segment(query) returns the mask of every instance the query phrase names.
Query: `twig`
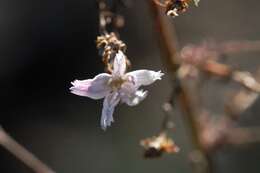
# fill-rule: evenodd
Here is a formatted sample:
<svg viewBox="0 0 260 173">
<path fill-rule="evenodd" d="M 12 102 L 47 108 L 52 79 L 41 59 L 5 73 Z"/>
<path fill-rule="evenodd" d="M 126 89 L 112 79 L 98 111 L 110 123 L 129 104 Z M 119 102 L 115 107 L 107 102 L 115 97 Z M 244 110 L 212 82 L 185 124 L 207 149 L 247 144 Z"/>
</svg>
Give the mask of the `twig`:
<svg viewBox="0 0 260 173">
<path fill-rule="evenodd" d="M 11 153 L 18 159 L 23 163 L 30 168 L 36 173 L 55 173 L 54 171 L 41 161 L 33 154 L 26 149 L 21 145 L 18 143 L 0 126 L 0 145 Z"/>
</svg>

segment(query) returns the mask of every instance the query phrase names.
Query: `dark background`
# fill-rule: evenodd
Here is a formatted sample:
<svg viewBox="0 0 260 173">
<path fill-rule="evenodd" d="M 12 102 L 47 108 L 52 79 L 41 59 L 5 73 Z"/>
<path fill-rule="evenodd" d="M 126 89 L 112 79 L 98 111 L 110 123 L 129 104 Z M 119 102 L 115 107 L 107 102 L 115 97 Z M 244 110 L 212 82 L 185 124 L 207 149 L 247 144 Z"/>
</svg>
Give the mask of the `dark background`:
<svg viewBox="0 0 260 173">
<path fill-rule="evenodd" d="M 81 79 L 91 78 L 95 75 L 103 71 L 103 65 L 95 47 L 94 41 L 98 33 L 98 13 L 94 0 L 74 0 L 70 1 L 52 0 L 39 1 L 31 0 L 0 0 L 0 46 L 1 116 L 0 121 L 3 127 L 18 141 L 59 173 L 97 173 L 101 172 L 116 173 L 144 173 L 169 172 L 190 173 L 191 169 L 187 159 L 187 154 L 192 149 L 186 127 L 178 114 L 174 118 L 177 130 L 173 136 L 176 142 L 181 148 L 181 152 L 177 155 L 166 156 L 158 160 L 143 160 L 142 155 L 142 150 L 139 146 L 139 140 L 148 136 L 152 136 L 158 132 L 162 115 L 160 107 L 170 93 L 170 83 L 167 75 L 160 81 L 148 87 L 150 93 L 147 99 L 137 107 L 130 108 L 124 105 L 117 107 L 114 115 L 116 122 L 106 132 L 102 131 L 99 124 L 102 102 L 76 96 L 69 93 L 70 82 L 76 78 Z M 232 40 L 260 40 L 259 30 L 260 2 L 256 0 L 210 0 L 201 0 L 200 8 L 191 8 L 188 12 L 173 20 L 179 40 L 180 47 L 189 43 L 198 43 L 205 39 L 213 39 L 217 41 Z M 128 56 L 133 64 L 133 69 L 145 68 L 156 70 L 165 70 L 161 63 L 159 50 L 148 7 L 146 1 L 139 1 L 135 0 L 130 9 L 123 10 L 126 17 L 126 27 L 121 31 L 121 36 L 128 46 Z M 259 173 L 260 147 L 256 144 L 240 148 L 225 148 L 214 157 L 214 166 L 217 171 L 222 173 Z M 223 86 L 212 80 L 205 88 L 206 106 L 217 112 L 222 112 L 223 95 L 230 90 L 221 90 Z M 31 171 L 5 150 L 0 147 L 0 173 L 28 173 Z M 228 62 L 253 72 L 260 63 L 259 53 L 248 53 L 232 56 Z M 260 101 L 255 104 L 242 118 L 240 124 L 244 126 L 253 126 L 260 125 L 259 110 Z"/>
</svg>

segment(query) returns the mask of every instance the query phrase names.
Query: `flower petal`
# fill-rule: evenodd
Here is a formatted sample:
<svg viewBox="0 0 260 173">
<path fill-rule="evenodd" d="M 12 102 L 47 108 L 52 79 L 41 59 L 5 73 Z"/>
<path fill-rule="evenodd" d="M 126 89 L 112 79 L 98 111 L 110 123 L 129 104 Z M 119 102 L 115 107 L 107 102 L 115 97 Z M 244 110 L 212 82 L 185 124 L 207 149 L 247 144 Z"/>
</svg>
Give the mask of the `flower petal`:
<svg viewBox="0 0 260 173">
<path fill-rule="evenodd" d="M 80 80 L 76 80 L 70 84 L 74 85 L 70 88 L 71 92 L 72 93 L 81 96 L 89 97 L 93 99 L 100 99 L 104 97 L 109 94 L 111 90 L 109 86 L 108 85 L 109 80 L 111 77 L 112 76 L 106 73 L 104 73 L 97 75 L 94 79 Z"/>
<path fill-rule="evenodd" d="M 130 95 L 134 94 L 137 90 L 137 89 L 134 84 L 134 83 L 127 81 L 123 83 L 119 91 L 120 94 L 123 95 Z"/>
<path fill-rule="evenodd" d="M 126 102 L 127 105 L 131 106 L 135 106 L 139 104 L 139 103 L 145 99 L 148 94 L 148 91 L 139 90 L 137 91 L 130 97 L 129 96 Z"/>
<path fill-rule="evenodd" d="M 122 101 L 123 102 L 130 106 L 134 106 L 138 104 L 146 97 L 148 92 L 146 91 L 138 90 L 132 82 L 125 82 L 121 87 L 121 89 L 119 91 L 120 97 Z"/>
<path fill-rule="evenodd" d="M 115 76 L 119 77 L 124 75 L 126 70 L 126 57 L 123 52 L 119 50 L 115 57 L 113 66 L 113 70 L 112 75 Z"/>
<path fill-rule="evenodd" d="M 126 74 L 127 77 L 130 77 L 130 80 L 132 77 L 132 82 L 134 83 L 137 88 L 143 85 L 149 85 L 156 81 L 157 80 L 161 80 L 161 77 L 165 74 L 160 72 L 162 71 L 154 72 L 156 71 L 146 70 L 135 70 L 137 71 L 133 71 Z"/>
<path fill-rule="evenodd" d="M 109 126 L 111 126 L 111 123 L 114 122 L 113 115 L 114 110 L 116 105 L 119 103 L 120 99 L 119 94 L 116 92 L 115 92 L 105 97 L 103 104 L 102 114 L 101 119 L 101 127 L 104 131 Z"/>
</svg>

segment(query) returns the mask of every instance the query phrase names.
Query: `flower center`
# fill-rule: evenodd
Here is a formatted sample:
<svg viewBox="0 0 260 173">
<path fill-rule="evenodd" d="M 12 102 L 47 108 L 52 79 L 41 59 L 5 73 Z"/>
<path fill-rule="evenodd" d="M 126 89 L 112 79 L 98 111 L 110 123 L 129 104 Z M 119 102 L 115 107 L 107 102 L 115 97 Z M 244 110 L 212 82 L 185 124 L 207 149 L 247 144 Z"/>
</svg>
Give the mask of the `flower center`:
<svg viewBox="0 0 260 173">
<path fill-rule="evenodd" d="M 116 79 L 112 79 L 109 81 L 109 85 L 112 89 L 113 90 L 118 90 L 126 80 L 122 78 L 118 78 Z"/>
</svg>

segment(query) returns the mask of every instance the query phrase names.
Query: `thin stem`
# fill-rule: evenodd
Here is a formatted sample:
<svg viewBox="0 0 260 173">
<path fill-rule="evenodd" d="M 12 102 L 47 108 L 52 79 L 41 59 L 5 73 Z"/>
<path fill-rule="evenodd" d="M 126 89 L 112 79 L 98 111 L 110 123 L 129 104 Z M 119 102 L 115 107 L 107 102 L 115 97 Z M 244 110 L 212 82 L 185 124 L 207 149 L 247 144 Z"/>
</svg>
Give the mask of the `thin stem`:
<svg viewBox="0 0 260 173">
<path fill-rule="evenodd" d="M 18 143 L 0 126 L 0 145 L 11 153 L 18 159 L 23 163 L 30 168 L 36 173 L 55 173 L 54 171 L 41 161 L 33 154 L 26 149 L 21 145 Z"/>
</svg>

